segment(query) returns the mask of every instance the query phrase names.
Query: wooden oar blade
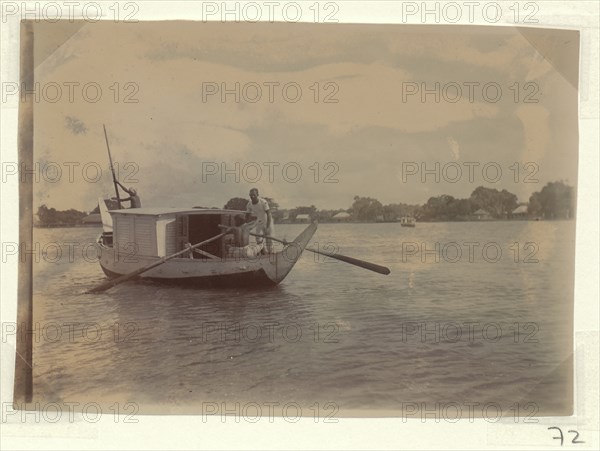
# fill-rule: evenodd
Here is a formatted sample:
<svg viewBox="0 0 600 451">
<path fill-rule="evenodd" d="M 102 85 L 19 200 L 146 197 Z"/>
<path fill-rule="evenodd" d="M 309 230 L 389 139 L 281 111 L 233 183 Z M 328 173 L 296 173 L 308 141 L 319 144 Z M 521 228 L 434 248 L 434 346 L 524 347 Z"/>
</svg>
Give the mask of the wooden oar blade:
<svg viewBox="0 0 600 451">
<path fill-rule="evenodd" d="M 97 293 L 103 292 L 115 286 L 131 279 L 151 269 L 156 266 L 157 266 L 163 263 L 162 261 L 153 265 L 144 267 L 130 273 L 120 276 L 116 278 L 110 279 L 91 289 L 85 292 L 86 294 Z"/>
<path fill-rule="evenodd" d="M 389 268 L 369 262 L 365 261 L 339 254 L 331 254 L 323 252 L 318 251 L 307 247 L 305 250 L 318 254 L 333 258 L 377 273 L 385 275 L 389 275 L 391 272 Z M 269 236 L 250 233 L 250 235 L 257 237 L 272 239 L 274 241 L 287 245 L 291 244 L 289 242 L 275 238 Z"/>
<path fill-rule="evenodd" d="M 322 252 L 318 252 L 312 249 L 307 248 L 307 250 L 351 264 L 381 274 L 385 275 L 389 275 L 391 272 L 389 268 L 369 262 L 365 261 L 339 254 L 330 254 Z"/>
</svg>

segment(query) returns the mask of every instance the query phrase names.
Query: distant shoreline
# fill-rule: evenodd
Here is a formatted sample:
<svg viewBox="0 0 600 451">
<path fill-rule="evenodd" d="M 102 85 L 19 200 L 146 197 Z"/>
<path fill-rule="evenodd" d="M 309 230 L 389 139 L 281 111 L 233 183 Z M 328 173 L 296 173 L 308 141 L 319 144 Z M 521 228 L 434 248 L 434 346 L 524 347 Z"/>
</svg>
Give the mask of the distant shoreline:
<svg viewBox="0 0 600 451">
<path fill-rule="evenodd" d="M 72 225 L 68 224 L 64 224 L 42 225 L 35 225 L 32 227 L 41 229 L 52 228 L 101 228 L 103 224 L 99 223 L 97 224 L 78 224 Z"/>
<path fill-rule="evenodd" d="M 544 222 L 567 221 L 573 221 L 575 218 L 564 219 L 566 218 L 548 219 L 541 218 L 539 219 L 519 218 L 517 219 L 491 219 L 479 220 L 475 219 L 471 220 L 447 220 L 425 221 L 417 221 L 416 224 L 445 223 L 480 223 L 503 222 Z M 39 229 L 64 228 L 102 228 L 102 223 L 96 224 L 88 224 L 70 225 L 66 224 L 48 225 L 34 225 L 34 228 Z M 333 224 L 337 225 L 350 224 L 370 224 L 374 225 L 379 224 L 396 224 L 401 225 L 400 221 L 346 221 L 342 222 L 322 221 L 318 224 Z M 310 224 L 307 222 L 282 222 L 275 225 L 297 225 Z"/>
</svg>

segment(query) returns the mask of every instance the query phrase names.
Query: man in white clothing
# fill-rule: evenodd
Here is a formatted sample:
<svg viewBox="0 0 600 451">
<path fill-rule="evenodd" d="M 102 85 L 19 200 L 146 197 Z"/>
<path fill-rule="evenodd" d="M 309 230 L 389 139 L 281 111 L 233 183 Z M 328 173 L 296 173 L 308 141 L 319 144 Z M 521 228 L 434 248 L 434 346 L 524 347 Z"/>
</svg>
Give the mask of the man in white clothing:
<svg viewBox="0 0 600 451">
<path fill-rule="evenodd" d="M 269 205 L 267 201 L 259 196 L 259 190 L 253 187 L 249 192 L 250 200 L 247 205 L 246 216 L 246 220 L 251 219 L 248 217 L 253 216 L 257 218 L 257 223 L 255 229 L 257 234 L 268 236 L 272 236 L 274 230 L 273 225 L 274 225 Z M 266 249 L 267 253 L 272 253 L 272 241 L 268 237 L 266 240 Z M 262 238 L 257 238 L 257 243 L 262 243 Z"/>
</svg>

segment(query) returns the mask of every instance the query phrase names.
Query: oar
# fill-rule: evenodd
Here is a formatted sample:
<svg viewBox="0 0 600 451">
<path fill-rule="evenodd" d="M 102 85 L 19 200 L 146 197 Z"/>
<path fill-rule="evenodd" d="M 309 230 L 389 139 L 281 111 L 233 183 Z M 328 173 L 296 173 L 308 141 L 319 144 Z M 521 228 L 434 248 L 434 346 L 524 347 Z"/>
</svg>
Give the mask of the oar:
<svg viewBox="0 0 600 451">
<path fill-rule="evenodd" d="M 389 268 L 365 261 L 339 254 L 335 253 L 327 253 L 321 252 L 311 248 L 304 248 L 311 252 L 329 257 L 354 265 L 380 274 L 387 275 L 391 272 Z M 287 245 L 292 243 L 282 240 L 278 239 L 268 236 L 251 233 L 249 234 L 256 237 L 268 239 Z"/>
<path fill-rule="evenodd" d="M 86 294 L 103 292 L 110 288 L 127 281 L 145 272 L 162 264 L 171 259 L 183 254 L 187 253 L 191 250 L 208 243 L 216 240 L 226 235 L 229 231 L 228 229 L 227 231 L 187 248 L 165 257 L 151 264 L 138 269 L 130 273 L 126 274 L 114 279 L 111 279 L 87 291 Z"/>
</svg>

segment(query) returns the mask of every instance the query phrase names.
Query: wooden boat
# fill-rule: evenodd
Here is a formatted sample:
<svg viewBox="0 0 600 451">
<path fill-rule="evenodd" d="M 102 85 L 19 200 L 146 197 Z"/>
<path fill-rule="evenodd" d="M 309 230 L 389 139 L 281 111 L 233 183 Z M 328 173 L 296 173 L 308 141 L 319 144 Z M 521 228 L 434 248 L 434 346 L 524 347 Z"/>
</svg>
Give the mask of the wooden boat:
<svg viewBox="0 0 600 451">
<path fill-rule="evenodd" d="M 130 274 L 141 268 L 157 263 L 156 267 L 143 272 L 140 278 L 200 286 L 225 286 L 230 287 L 275 285 L 282 281 L 292 269 L 317 229 L 317 223 L 309 224 L 294 241 L 285 244 L 278 252 L 262 255 L 256 245 L 244 242 L 237 226 L 244 220 L 245 212 L 232 210 L 212 209 L 138 208 L 108 211 L 103 200 L 100 207 L 104 230 L 97 240 L 100 266 L 109 279 Z M 211 239 L 219 235 L 223 236 L 206 244 L 185 252 L 191 245 Z M 175 258 L 169 257 L 179 252 L 183 252 Z M 161 262 L 167 256 L 169 261 Z"/>
<path fill-rule="evenodd" d="M 100 266 L 109 279 L 85 292 L 100 293 L 136 277 L 180 284 L 191 284 L 199 286 L 223 286 L 227 287 L 276 285 L 282 281 L 292 269 L 304 250 L 323 255 L 384 275 L 390 274 L 390 268 L 336 253 L 325 253 L 306 247 L 317 229 L 317 223 L 310 224 L 291 242 L 271 237 L 272 242 L 284 244 L 279 252 L 264 254 L 260 252 L 264 236 L 250 233 L 251 225 L 245 223 L 246 212 L 234 210 L 194 208 L 190 209 L 166 208 L 137 208 L 109 210 L 104 199 L 99 198 L 99 208 L 104 232 L 96 240 Z M 117 202 L 121 206 L 118 186 L 125 187 L 117 180 L 113 165 L 106 128 L 103 126 Z M 255 245 L 250 244 L 250 234 L 259 239 Z"/>
<path fill-rule="evenodd" d="M 403 216 L 400 221 L 400 225 L 403 227 L 415 227 L 416 223 L 416 219 L 414 217 L 408 216 Z"/>
</svg>

